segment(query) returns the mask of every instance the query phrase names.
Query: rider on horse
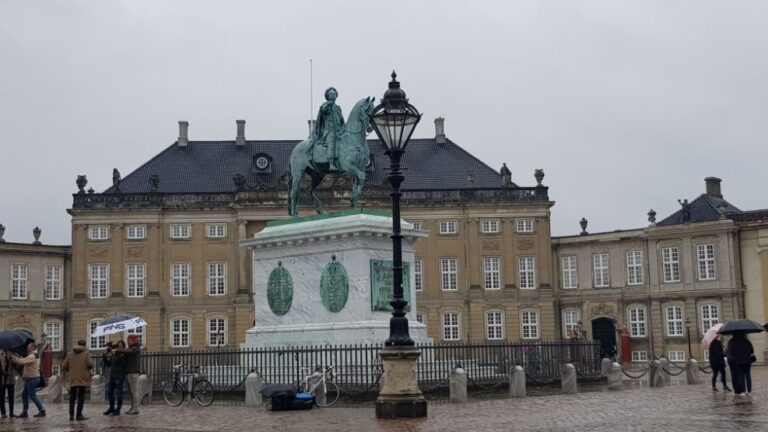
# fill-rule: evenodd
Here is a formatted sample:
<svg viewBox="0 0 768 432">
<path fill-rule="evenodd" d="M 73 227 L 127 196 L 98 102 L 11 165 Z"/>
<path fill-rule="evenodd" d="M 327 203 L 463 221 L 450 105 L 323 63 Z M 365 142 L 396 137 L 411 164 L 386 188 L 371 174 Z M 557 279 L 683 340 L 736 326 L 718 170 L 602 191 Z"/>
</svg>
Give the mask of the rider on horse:
<svg viewBox="0 0 768 432">
<path fill-rule="evenodd" d="M 319 145 L 325 147 L 329 165 L 329 170 L 333 171 L 337 170 L 337 143 L 342 135 L 344 124 L 344 119 L 340 107 L 334 103 L 338 94 L 336 88 L 330 87 L 325 92 L 325 97 L 326 101 L 321 106 L 318 112 L 316 125 L 312 135 L 312 140 L 313 144 L 310 148 L 310 152 L 314 151 L 315 146 Z"/>
</svg>

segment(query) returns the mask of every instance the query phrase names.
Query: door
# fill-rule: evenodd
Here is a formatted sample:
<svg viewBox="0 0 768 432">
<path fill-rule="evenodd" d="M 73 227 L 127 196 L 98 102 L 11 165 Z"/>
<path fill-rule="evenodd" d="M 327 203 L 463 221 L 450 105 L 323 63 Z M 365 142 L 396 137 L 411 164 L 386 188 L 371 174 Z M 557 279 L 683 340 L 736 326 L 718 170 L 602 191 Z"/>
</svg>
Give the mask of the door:
<svg viewBox="0 0 768 432">
<path fill-rule="evenodd" d="M 592 321 L 592 330 L 593 338 L 599 341 L 600 347 L 601 357 L 607 357 L 615 360 L 617 353 L 616 331 L 614 321 L 612 318 L 597 318 Z"/>
</svg>

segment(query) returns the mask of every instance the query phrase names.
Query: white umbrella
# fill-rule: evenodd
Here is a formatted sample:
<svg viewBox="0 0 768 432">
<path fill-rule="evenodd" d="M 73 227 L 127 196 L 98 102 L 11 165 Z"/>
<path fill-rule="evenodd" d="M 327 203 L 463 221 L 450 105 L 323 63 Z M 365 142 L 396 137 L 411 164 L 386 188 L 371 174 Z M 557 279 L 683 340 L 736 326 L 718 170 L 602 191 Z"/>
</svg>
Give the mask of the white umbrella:
<svg viewBox="0 0 768 432">
<path fill-rule="evenodd" d="M 142 318 L 126 314 L 117 314 L 102 321 L 100 325 L 96 327 L 91 336 L 96 337 L 113 334 L 142 327 L 147 325 L 146 321 Z"/>
</svg>

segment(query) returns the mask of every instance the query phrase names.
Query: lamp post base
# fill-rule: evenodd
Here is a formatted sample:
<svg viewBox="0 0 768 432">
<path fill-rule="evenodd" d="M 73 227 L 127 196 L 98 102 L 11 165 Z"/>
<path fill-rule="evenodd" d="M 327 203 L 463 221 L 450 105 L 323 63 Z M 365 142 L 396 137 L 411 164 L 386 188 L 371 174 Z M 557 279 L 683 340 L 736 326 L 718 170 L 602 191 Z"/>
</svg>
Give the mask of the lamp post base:
<svg viewBox="0 0 768 432">
<path fill-rule="evenodd" d="M 409 346 L 404 347 L 394 346 L 382 348 L 380 355 L 384 364 L 383 387 L 376 401 L 376 418 L 381 419 L 404 418 L 422 418 L 427 416 L 427 403 L 418 387 L 417 374 L 417 361 L 421 351 Z"/>
</svg>

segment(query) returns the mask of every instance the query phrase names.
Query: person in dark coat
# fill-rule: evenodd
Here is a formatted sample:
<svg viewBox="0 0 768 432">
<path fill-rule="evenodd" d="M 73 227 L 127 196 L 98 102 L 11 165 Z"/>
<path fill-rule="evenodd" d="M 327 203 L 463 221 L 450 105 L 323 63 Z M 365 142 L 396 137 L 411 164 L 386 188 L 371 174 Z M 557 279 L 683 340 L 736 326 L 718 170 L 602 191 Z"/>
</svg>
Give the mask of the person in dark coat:
<svg viewBox="0 0 768 432">
<path fill-rule="evenodd" d="M 19 374 L 13 364 L 11 353 L 6 351 L 0 350 L 0 413 L 3 419 L 8 417 L 15 418 L 14 411 L 15 385 L 16 376 Z M 8 406 L 9 410 L 6 416 L 5 402 L 7 394 Z"/>
<path fill-rule="evenodd" d="M 754 356 L 754 350 L 752 344 L 747 338 L 745 333 L 735 333 L 732 338 L 728 343 L 726 353 L 729 364 L 733 364 L 733 371 L 735 372 L 732 377 L 734 391 L 736 395 L 742 396 L 749 396 L 752 390 L 751 371 L 751 366 Z"/>
<path fill-rule="evenodd" d="M 118 341 L 116 348 L 110 353 L 109 358 L 105 358 L 105 362 L 108 362 L 110 367 L 109 372 L 108 390 L 107 390 L 109 405 L 109 409 L 102 414 L 106 415 L 119 416 L 123 401 L 124 388 L 124 384 L 126 377 L 126 357 L 124 354 L 126 344 L 122 341 Z"/>
<path fill-rule="evenodd" d="M 709 362 L 713 372 L 712 381 L 712 387 L 713 391 L 718 391 L 716 387 L 716 382 L 719 373 L 721 378 L 723 387 L 725 391 L 730 391 L 732 390 L 726 385 L 725 363 L 725 354 L 723 345 L 721 341 L 722 336 L 718 336 L 715 340 L 713 340 L 709 347 Z"/>
</svg>

